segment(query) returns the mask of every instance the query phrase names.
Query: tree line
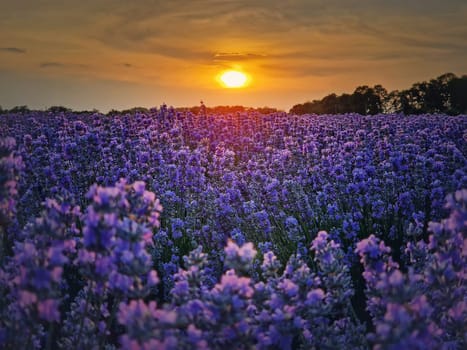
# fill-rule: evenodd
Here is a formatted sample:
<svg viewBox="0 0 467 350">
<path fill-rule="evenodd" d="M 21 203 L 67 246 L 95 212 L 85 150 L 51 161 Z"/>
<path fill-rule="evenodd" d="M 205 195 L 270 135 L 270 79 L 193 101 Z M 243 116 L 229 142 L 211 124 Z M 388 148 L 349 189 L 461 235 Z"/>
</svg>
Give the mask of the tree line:
<svg viewBox="0 0 467 350">
<path fill-rule="evenodd" d="M 334 114 L 357 113 L 364 115 L 371 115 L 385 113 L 421 114 L 430 113 L 440 113 L 452 115 L 467 114 L 467 74 L 459 77 L 452 73 L 446 73 L 434 79 L 413 84 L 411 88 L 404 90 L 396 90 L 389 92 L 381 85 L 376 85 L 372 87 L 366 85 L 357 87 L 352 94 L 343 94 L 338 96 L 334 93 L 326 96 L 320 100 L 294 105 L 289 112 L 293 114 Z"/>
<path fill-rule="evenodd" d="M 224 105 L 209 107 L 205 106 L 203 102 L 201 105 L 189 107 L 180 107 L 174 108 L 175 111 L 180 112 L 190 112 L 194 114 L 231 114 L 243 112 L 256 112 L 262 114 L 269 114 L 283 111 L 275 108 L 264 106 L 266 107 L 247 107 L 239 105 L 230 106 L 228 105 Z M 75 111 L 69 108 L 62 106 L 52 106 L 44 110 L 47 112 L 54 113 L 67 113 L 84 114 L 97 113 L 100 112 L 96 109 L 89 111 L 84 110 L 82 111 Z M 146 113 L 150 112 L 153 108 L 136 107 L 122 110 L 111 109 L 107 114 L 111 116 L 125 114 Z M 10 109 L 3 109 L 0 105 L 0 114 L 5 113 L 26 113 L 35 111 L 37 110 L 31 110 L 26 104 L 21 106 L 16 106 Z"/>
<path fill-rule="evenodd" d="M 330 94 L 321 99 L 294 105 L 288 113 L 295 114 L 334 114 L 357 113 L 364 115 L 371 115 L 385 113 L 403 113 L 407 115 L 412 114 L 439 113 L 452 115 L 467 114 L 467 74 L 459 77 L 452 73 L 446 73 L 435 79 L 413 84 L 411 88 L 404 90 L 396 90 L 389 92 L 381 85 L 376 85 L 372 87 L 365 85 L 357 87 L 352 94 L 345 93 L 341 95 Z M 280 112 L 277 108 L 265 107 L 254 108 L 237 105 L 233 106 L 221 106 L 207 107 L 203 102 L 198 106 L 176 108 L 176 111 L 189 111 L 195 114 L 202 114 L 206 113 L 223 114 L 255 111 L 264 114 Z M 133 113 L 138 112 L 144 113 L 150 110 L 141 106 L 129 109 L 108 111 L 108 115 Z M 17 106 L 10 109 L 4 109 L 0 108 L 0 114 L 7 113 L 25 113 L 30 111 L 27 106 Z M 46 110 L 52 113 L 71 112 L 71 109 L 61 106 L 52 106 Z M 91 111 L 81 111 L 73 113 L 94 113 L 99 111 L 95 109 Z"/>
<path fill-rule="evenodd" d="M 188 111 L 194 114 L 201 114 L 205 113 L 210 114 L 230 114 L 246 112 L 256 112 L 262 114 L 269 114 L 278 112 L 282 112 L 276 108 L 264 106 L 265 107 L 247 107 L 239 105 L 235 105 L 231 106 L 229 105 L 209 106 L 205 106 L 203 102 L 198 106 L 188 107 L 184 107 L 176 108 L 177 111 Z"/>
</svg>

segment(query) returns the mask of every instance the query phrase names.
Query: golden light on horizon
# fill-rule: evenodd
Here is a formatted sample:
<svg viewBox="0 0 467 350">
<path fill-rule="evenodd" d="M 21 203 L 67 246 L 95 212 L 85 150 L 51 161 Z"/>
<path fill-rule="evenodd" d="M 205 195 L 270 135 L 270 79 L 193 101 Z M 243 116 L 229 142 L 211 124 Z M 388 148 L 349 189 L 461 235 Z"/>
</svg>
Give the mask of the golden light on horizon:
<svg viewBox="0 0 467 350">
<path fill-rule="evenodd" d="M 224 72 L 220 75 L 219 79 L 223 86 L 227 88 L 241 88 L 246 86 L 249 80 L 249 77 L 244 73 L 240 71 L 234 70 L 229 70 Z"/>
</svg>

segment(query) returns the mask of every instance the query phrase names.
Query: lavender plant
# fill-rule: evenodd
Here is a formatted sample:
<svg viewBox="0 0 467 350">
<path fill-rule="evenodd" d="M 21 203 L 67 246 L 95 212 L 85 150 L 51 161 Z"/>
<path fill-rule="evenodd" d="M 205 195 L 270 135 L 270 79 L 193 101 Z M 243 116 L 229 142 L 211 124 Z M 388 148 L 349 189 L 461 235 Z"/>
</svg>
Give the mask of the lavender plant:
<svg viewBox="0 0 467 350">
<path fill-rule="evenodd" d="M 467 116 L 431 115 L 328 116 L 245 113 L 220 115 L 197 115 L 164 106 L 142 113 L 103 115 L 98 113 L 44 112 L 2 114 L 0 133 L 0 225 L 2 240 L 0 279 L 0 346 L 20 348 L 178 348 L 359 348 L 465 348 L 465 190 L 467 186 Z"/>
<path fill-rule="evenodd" d="M 409 348 L 424 349 L 428 348 L 459 349 L 466 346 L 465 320 L 467 320 L 465 274 L 467 255 L 465 250 L 467 227 L 467 193 L 464 189 L 448 197 L 446 207 L 450 212 L 450 216 L 438 223 L 432 221 L 429 226 L 430 234 L 428 242 L 422 240 L 414 244 L 407 244 L 407 251 L 411 259 L 405 272 L 390 258 L 391 249 L 373 235 L 357 244 L 357 251 L 365 268 L 363 275 L 367 283 L 368 309 L 372 316 L 376 331 L 368 335 L 375 349 L 390 348 Z"/>
</svg>

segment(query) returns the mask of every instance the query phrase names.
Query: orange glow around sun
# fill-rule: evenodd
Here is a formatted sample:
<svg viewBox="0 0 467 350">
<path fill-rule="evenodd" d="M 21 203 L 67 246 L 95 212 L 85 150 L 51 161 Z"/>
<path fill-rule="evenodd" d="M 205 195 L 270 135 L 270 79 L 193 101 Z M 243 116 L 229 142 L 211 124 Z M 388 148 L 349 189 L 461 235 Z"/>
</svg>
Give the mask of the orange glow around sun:
<svg viewBox="0 0 467 350">
<path fill-rule="evenodd" d="M 224 87 L 229 88 L 241 88 L 246 86 L 250 80 L 248 75 L 240 71 L 234 70 L 228 70 L 221 73 L 221 74 L 218 79 Z"/>
</svg>

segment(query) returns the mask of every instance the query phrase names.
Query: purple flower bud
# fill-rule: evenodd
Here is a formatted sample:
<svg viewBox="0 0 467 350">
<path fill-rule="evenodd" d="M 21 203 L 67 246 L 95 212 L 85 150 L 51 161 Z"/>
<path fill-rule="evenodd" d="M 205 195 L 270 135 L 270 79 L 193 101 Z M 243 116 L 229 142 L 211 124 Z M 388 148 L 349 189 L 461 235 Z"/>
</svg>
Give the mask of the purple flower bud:
<svg viewBox="0 0 467 350">
<path fill-rule="evenodd" d="M 147 281 L 149 286 L 154 286 L 158 284 L 159 283 L 159 279 L 156 271 L 155 270 L 151 270 L 148 274 L 148 276 Z"/>
<path fill-rule="evenodd" d="M 47 321 L 51 322 L 56 321 L 60 321 L 60 313 L 58 309 L 59 303 L 59 301 L 54 299 L 45 299 L 47 300 L 43 300 L 38 303 L 38 307 L 39 317 Z"/>
<path fill-rule="evenodd" d="M 319 288 L 315 289 L 314 289 L 309 292 L 308 291 L 306 302 L 307 305 L 314 306 L 323 300 L 325 296 L 325 294 L 323 290 Z"/>
</svg>

